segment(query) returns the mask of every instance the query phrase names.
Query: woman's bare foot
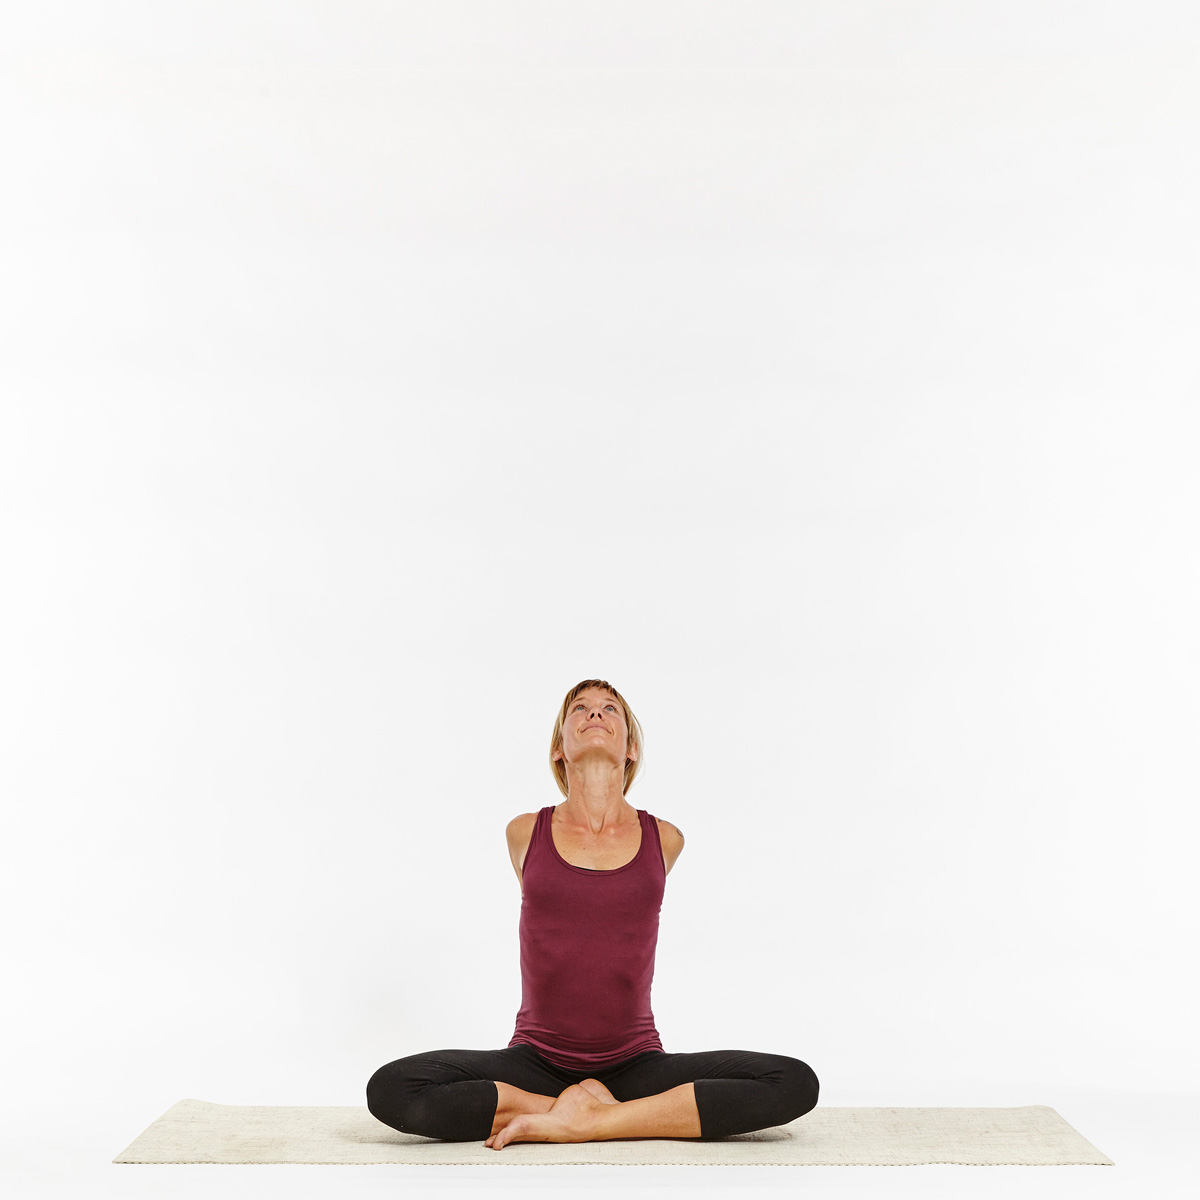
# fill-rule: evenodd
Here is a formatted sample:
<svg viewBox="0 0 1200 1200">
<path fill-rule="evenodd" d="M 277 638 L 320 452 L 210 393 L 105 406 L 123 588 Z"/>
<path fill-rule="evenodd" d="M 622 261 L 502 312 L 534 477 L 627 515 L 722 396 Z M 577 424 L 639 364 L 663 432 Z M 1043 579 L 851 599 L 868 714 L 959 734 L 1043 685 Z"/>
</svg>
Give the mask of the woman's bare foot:
<svg viewBox="0 0 1200 1200">
<path fill-rule="evenodd" d="M 619 1103 L 606 1086 L 598 1080 L 589 1078 L 581 1081 L 579 1085 L 587 1090 L 607 1104 L 614 1104 Z"/>
<path fill-rule="evenodd" d="M 568 1142 L 588 1141 L 607 1102 L 580 1083 L 566 1088 L 556 1100 L 551 1109 L 544 1113 L 520 1114 L 485 1141 L 485 1145 L 496 1150 L 513 1141 Z M 588 1081 L 602 1088 L 598 1081 Z"/>
</svg>

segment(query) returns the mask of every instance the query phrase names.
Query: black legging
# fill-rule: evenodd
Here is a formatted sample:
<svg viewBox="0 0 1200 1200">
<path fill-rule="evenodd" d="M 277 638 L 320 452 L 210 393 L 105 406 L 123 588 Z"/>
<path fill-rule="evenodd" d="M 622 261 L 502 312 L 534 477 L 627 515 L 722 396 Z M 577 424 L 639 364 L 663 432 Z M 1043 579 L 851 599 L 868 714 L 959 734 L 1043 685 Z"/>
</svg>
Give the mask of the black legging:
<svg viewBox="0 0 1200 1200">
<path fill-rule="evenodd" d="M 799 1059 L 775 1054 L 735 1050 L 677 1053 L 650 1050 L 610 1067 L 582 1073 L 555 1066 L 527 1044 L 495 1050 L 448 1049 L 402 1057 L 377 1069 L 366 1088 L 368 1110 L 381 1122 L 399 1131 L 449 1141 L 483 1141 L 489 1138 L 498 1103 L 497 1080 L 529 1092 L 556 1097 L 568 1086 L 589 1078 L 599 1079 L 620 1103 L 660 1093 L 693 1081 L 703 1141 L 785 1124 L 811 1111 L 817 1104 L 819 1084 L 813 1069 Z"/>
</svg>

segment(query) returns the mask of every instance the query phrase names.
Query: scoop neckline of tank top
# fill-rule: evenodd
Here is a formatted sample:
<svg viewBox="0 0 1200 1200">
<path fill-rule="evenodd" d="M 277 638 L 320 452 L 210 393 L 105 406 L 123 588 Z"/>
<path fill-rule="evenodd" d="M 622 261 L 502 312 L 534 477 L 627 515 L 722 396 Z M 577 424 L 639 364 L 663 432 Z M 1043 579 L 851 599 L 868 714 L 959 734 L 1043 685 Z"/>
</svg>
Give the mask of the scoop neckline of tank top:
<svg viewBox="0 0 1200 1200">
<path fill-rule="evenodd" d="M 584 868 L 568 862 L 558 850 L 553 838 L 552 821 L 555 805 L 547 806 L 548 810 L 546 833 L 551 849 L 558 860 L 565 866 L 571 870 L 588 875 L 610 875 L 622 872 L 634 866 L 642 857 L 647 839 L 647 834 L 645 822 L 642 817 L 643 810 L 634 810 L 638 812 L 641 837 L 637 852 L 632 860 L 618 868 L 608 869 L 600 869 Z"/>
</svg>

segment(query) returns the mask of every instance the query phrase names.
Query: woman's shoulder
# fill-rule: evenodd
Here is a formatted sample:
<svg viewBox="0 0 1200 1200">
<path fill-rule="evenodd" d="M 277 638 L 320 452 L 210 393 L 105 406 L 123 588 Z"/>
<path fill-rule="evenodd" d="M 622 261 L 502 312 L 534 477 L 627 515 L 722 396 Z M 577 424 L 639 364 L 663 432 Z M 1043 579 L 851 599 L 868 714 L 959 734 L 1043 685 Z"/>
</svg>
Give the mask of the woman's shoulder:
<svg viewBox="0 0 1200 1200">
<path fill-rule="evenodd" d="M 511 861 L 523 890 L 523 865 L 525 856 L 531 841 L 538 814 L 538 812 L 521 814 L 509 822 L 506 828 L 506 837 Z"/>
<path fill-rule="evenodd" d="M 539 815 L 538 811 L 519 814 L 509 822 L 506 828 L 506 832 L 510 842 L 515 837 L 520 838 L 523 834 L 526 840 L 531 833 Z"/>
<path fill-rule="evenodd" d="M 665 867 L 668 874 L 681 854 L 684 846 L 684 838 L 680 830 L 672 823 L 656 817 L 655 819 L 658 827 Z"/>
<path fill-rule="evenodd" d="M 659 831 L 660 836 L 665 848 L 668 844 L 678 845 L 681 850 L 685 837 L 676 825 L 661 818 L 655 817 Z"/>
</svg>

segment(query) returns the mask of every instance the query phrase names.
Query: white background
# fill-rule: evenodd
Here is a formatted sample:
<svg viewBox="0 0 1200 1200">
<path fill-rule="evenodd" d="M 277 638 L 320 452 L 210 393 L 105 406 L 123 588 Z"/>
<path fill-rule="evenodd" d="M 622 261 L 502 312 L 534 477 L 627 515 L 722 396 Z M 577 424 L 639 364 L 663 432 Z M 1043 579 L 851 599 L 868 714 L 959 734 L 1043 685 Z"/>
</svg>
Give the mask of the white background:
<svg viewBox="0 0 1200 1200">
<path fill-rule="evenodd" d="M 546 760 L 556 708 L 577 680 L 601 676 L 625 693 L 646 730 L 645 770 L 627 798 L 686 833 L 664 900 L 652 1005 L 666 1051 L 741 1048 L 797 1055 L 815 1068 L 824 1106 L 1050 1105 L 1119 1164 L 1113 1168 L 744 1171 L 624 1168 L 620 1187 L 915 1192 L 1174 1195 L 1168 1123 L 1194 1141 L 1198 1096 L 1195 849 L 1200 589 L 1197 543 L 1200 16 L 1188 2 L 323 3 L 37 3 L 6 11 L 2 64 L 2 512 L 4 1013 L 3 1161 L 29 1195 L 341 1194 L 615 1185 L 612 1172 L 115 1166 L 112 1157 L 181 1097 L 233 1104 L 358 1104 L 377 1065 L 424 1049 L 505 1046 L 519 1005 L 518 886 L 503 840 L 509 818 L 561 800 Z"/>
</svg>

